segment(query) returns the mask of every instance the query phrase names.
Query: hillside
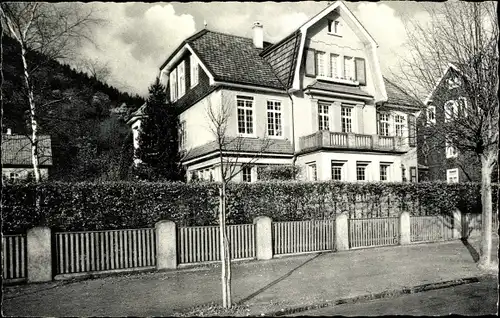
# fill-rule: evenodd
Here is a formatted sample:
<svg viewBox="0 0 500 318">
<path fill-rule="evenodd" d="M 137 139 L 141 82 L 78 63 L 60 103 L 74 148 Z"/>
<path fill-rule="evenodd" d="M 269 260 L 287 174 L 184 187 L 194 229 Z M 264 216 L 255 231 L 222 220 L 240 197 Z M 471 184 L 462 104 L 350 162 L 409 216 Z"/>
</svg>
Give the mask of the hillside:
<svg viewBox="0 0 500 318">
<path fill-rule="evenodd" d="M 57 180 L 114 180 L 126 178 L 128 168 L 131 163 L 131 137 L 130 130 L 125 121 L 131 112 L 144 103 L 144 99 L 121 91 L 82 72 L 77 72 L 70 67 L 53 60 L 49 60 L 34 52 L 30 52 L 28 59 L 29 68 L 33 67 L 32 80 L 35 92 L 35 101 L 37 105 L 40 134 L 50 135 L 52 139 L 53 165 L 50 178 Z M 3 40 L 3 81 L 2 85 L 3 105 L 2 132 L 9 128 L 16 134 L 26 134 L 29 121 L 29 108 L 24 91 L 20 51 L 16 42 L 4 35 Z"/>
</svg>

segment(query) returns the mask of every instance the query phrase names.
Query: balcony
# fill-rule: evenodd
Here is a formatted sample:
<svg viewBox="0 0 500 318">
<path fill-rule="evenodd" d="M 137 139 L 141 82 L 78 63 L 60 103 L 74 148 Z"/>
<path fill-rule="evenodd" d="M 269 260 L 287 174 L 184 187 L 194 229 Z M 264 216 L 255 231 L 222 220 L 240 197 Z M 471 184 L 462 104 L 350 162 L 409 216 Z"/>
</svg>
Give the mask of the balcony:
<svg viewBox="0 0 500 318">
<path fill-rule="evenodd" d="M 304 136 L 299 138 L 299 143 L 300 151 L 314 150 L 323 148 L 336 149 L 367 150 L 402 153 L 409 151 L 410 149 L 408 142 L 401 137 L 359 134 L 332 132 L 323 130 L 310 135 Z"/>
</svg>

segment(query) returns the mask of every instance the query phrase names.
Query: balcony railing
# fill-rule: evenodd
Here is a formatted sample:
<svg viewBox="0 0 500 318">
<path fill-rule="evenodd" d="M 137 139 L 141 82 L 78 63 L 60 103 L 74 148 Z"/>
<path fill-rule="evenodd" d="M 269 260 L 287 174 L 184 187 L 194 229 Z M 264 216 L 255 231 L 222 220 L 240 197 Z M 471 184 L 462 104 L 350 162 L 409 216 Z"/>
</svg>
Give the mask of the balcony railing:
<svg viewBox="0 0 500 318">
<path fill-rule="evenodd" d="M 368 150 L 400 152 L 407 152 L 410 148 L 407 142 L 401 137 L 359 134 L 324 131 L 319 131 L 313 134 L 301 137 L 300 137 L 299 142 L 300 150 L 308 150 L 321 148 L 344 149 Z"/>
</svg>

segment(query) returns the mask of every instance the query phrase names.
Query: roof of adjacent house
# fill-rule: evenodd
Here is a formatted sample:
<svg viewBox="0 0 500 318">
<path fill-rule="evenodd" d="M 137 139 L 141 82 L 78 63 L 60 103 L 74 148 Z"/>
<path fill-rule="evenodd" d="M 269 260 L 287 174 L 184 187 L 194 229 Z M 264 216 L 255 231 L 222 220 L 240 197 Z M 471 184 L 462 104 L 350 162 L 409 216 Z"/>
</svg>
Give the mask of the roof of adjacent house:
<svg viewBox="0 0 500 318">
<path fill-rule="evenodd" d="M 280 89 L 283 89 L 283 85 L 275 74 L 272 68 L 260 54 L 263 50 L 254 47 L 252 39 L 248 38 L 216 32 L 205 29 L 184 41 L 189 44 L 198 57 L 214 77 L 214 81 L 220 81 L 243 84 L 247 84 Z"/>
<path fill-rule="evenodd" d="M 396 105 L 406 106 L 419 108 L 423 107 L 423 104 L 411 96 L 407 93 L 400 87 L 389 80 L 387 78 L 383 77 L 386 90 L 388 99 L 386 103 Z"/>
<path fill-rule="evenodd" d="M 269 139 L 247 138 L 236 138 L 224 146 L 224 151 L 241 152 L 261 153 L 272 154 L 286 154 L 293 155 L 293 149 L 290 141 L 281 139 Z M 201 146 L 189 150 L 182 160 L 187 161 L 198 157 L 207 154 L 214 152 L 218 150 L 218 145 L 216 141 L 213 141 Z"/>
<path fill-rule="evenodd" d="M 2 135 L 2 145 L 1 147 L 2 151 L 1 160 L 2 165 L 28 166 L 32 166 L 31 140 L 29 137 L 22 135 Z M 39 164 L 42 166 L 52 165 L 52 158 L 51 141 L 50 136 L 45 135 L 41 135 L 38 142 L 39 158 Z"/>
</svg>

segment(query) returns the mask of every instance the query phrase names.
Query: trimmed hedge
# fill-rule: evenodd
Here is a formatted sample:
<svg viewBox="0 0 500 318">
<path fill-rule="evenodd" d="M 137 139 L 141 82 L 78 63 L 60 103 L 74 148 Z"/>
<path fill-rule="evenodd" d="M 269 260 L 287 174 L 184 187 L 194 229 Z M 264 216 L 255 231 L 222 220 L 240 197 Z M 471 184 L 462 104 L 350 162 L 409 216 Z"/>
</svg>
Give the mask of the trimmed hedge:
<svg viewBox="0 0 500 318">
<path fill-rule="evenodd" d="M 210 225 L 217 224 L 218 202 L 218 183 L 163 183 L 141 182 L 71 183 L 56 183 L 4 185 L 2 199 L 2 233 L 22 233 L 33 226 L 46 225 L 58 231 L 95 230 L 152 227 L 159 220 L 172 220 L 181 226 Z M 236 183 L 228 185 L 228 224 L 251 223 L 256 216 L 266 215 L 277 221 L 300 220 L 334 217 L 344 211 L 352 218 L 397 216 L 404 210 L 416 215 L 451 214 L 456 207 L 464 212 L 480 213 L 480 184 L 466 183 L 459 184 L 435 183 L 355 183 L 333 182 L 276 182 Z M 497 186 L 493 187 L 494 210 L 496 210 Z M 37 195 L 39 199 L 39 209 L 35 208 Z"/>
</svg>

